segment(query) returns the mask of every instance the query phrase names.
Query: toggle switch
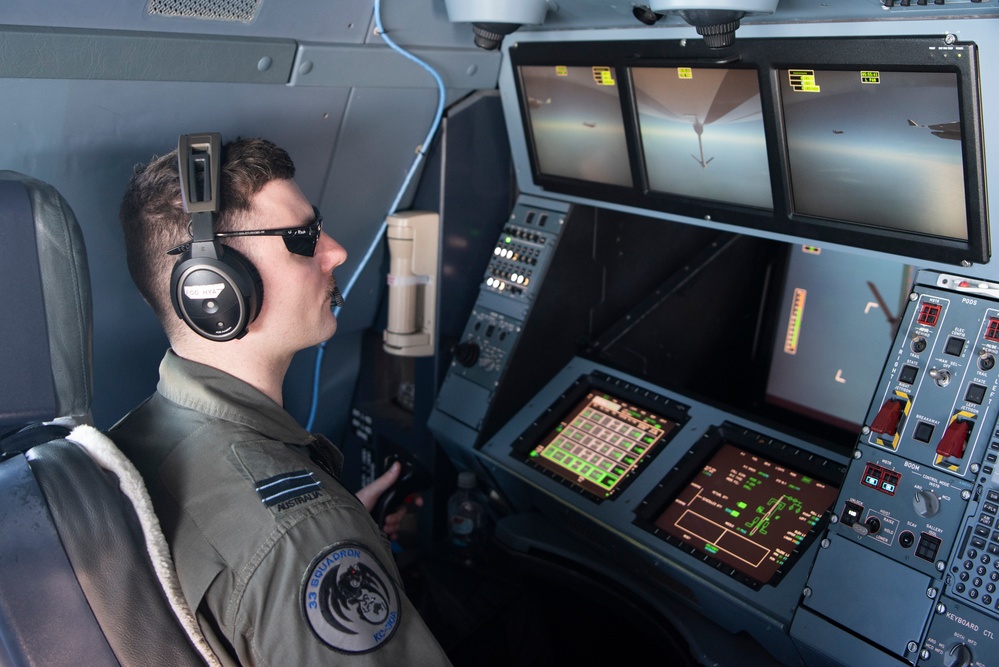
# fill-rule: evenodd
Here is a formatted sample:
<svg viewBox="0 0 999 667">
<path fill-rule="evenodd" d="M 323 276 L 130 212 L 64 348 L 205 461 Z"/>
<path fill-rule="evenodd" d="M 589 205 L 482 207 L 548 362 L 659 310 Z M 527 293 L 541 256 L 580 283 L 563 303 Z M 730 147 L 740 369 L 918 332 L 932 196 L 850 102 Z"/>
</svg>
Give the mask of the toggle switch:
<svg viewBox="0 0 999 667">
<path fill-rule="evenodd" d="M 903 408 L 905 404 L 900 400 L 892 398 L 886 401 L 882 406 L 870 426 L 870 430 L 876 433 L 894 436 L 897 432 L 897 428 L 902 415 Z"/>
<path fill-rule="evenodd" d="M 945 369 L 935 369 L 935 368 L 928 371 L 929 376 L 935 381 L 938 386 L 945 387 L 951 382 L 951 374 L 949 370 Z"/>
<path fill-rule="evenodd" d="M 941 440 L 936 449 L 936 453 L 941 456 L 955 458 L 959 459 L 963 457 L 965 447 L 970 431 L 971 423 L 963 419 L 957 419 L 949 424 Z"/>
</svg>

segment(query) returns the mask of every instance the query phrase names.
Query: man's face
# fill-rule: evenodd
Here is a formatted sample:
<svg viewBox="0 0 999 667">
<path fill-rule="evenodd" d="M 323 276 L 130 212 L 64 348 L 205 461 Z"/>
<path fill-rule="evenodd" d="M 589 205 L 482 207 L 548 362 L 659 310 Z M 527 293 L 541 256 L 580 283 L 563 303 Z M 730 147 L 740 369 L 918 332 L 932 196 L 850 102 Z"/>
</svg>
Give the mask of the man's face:
<svg viewBox="0 0 999 667">
<path fill-rule="evenodd" d="M 249 329 L 249 333 L 269 336 L 277 348 L 294 352 L 317 344 L 331 337 L 336 329 L 336 321 L 331 310 L 332 287 L 336 284 L 332 271 L 346 260 L 346 250 L 325 233 L 321 233 L 313 258 L 295 254 L 288 251 L 282 238 L 276 236 L 247 238 L 241 247 L 260 273 L 263 284 L 263 300 L 260 313 Z M 313 208 L 293 180 L 276 180 L 268 182 L 254 197 L 251 210 L 239 226 L 243 229 L 271 229 L 305 226 L 314 221 Z"/>
</svg>

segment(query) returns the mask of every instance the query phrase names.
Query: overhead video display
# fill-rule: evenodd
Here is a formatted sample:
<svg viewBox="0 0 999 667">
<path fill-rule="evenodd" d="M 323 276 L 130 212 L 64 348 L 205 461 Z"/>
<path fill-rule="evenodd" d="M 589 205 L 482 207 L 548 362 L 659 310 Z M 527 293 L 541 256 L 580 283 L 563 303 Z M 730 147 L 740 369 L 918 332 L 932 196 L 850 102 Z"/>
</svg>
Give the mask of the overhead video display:
<svg viewBox="0 0 999 667">
<path fill-rule="evenodd" d="M 801 68 L 780 70 L 781 103 L 791 175 L 793 205 L 795 213 L 962 240 L 968 239 L 962 140 L 957 75 L 948 72 L 848 71 Z"/>
<path fill-rule="evenodd" d="M 670 68 L 633 68 L 631 72 L 646 170 L 650 189 L 655 191 L 760 208 L 773 208 L 771 184 L 758 78 L 756 69 L 732 69 L 674 67 Z"/>
<path fill-rule="evenodd" d="M 519 68 L 522 90 L 529 120 L 537 169 L 543 175 L 569 178 L 598 183 L 631 187 L 633 185 L 618 87 L 613 67 L 556 66 L 523 66 Z"/>
</svg>

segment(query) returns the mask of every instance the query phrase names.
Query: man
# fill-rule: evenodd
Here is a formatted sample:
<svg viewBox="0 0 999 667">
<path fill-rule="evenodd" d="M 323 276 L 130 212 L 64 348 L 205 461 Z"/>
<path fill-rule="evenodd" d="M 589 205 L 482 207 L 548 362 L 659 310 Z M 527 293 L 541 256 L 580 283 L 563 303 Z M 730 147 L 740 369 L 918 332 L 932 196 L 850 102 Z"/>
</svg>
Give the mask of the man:
<svg viewBox="0 0 999 667">
<path fill-rule="evenodd" d="M 157 392 L 114 427 L 110 434 L 143 475 L 172 552 L 184 594 L 221 661 L 246 665 L 393 664 L 446 665 L 448 660 L 405 595 L 387 542 L 363 505 L 337 481 L 343 456 L 324 438 L 307 433 L 282 407 L 282 381 L 295 353 L 329 338 L 337 328 L 330 304 L 337 285 L 332 271 L 346 260 L 346 251 L 321 229 L 321 218 L 294 182 L 294 166 L 287 153 L 269 142 L 250 138 L 223 145 L 215 237 L 224 236 L 225 252 L 238 252 L 257 270 L 262 295 L 259 311 L 242 337 L 221 342 L 201 336 L 179 318 L 171 299 L 171 274 L 178 259 L 166 252 L 191 241 L 190 216 L 183 210 L 175 151 L 135 170 L 120 209 L 130 274 L 163 325 L 171 345 L 161 365 Z M 359 493 L 369 508 L 399 473 L 397 468 Z M 235 235 L 263 230 L 275 235 Z"/>
</svg>

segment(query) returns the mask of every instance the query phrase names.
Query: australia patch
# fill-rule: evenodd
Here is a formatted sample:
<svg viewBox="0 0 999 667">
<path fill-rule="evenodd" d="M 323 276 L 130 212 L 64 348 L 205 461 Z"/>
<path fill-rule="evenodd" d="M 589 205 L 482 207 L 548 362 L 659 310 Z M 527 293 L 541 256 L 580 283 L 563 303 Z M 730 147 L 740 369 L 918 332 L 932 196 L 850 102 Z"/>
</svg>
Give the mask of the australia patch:
<svg viewBox="0 0 999 667">
<path fill-rule="evenodd" d="M 285 473 L 255 482 L 255 488 L 262 502 L 275 513 L 283 512 L 316 499 L 324 495 L 321 484 L 312 472 L 304 470 Z"/>
<path fill-rule="evenodd" d="M 304 614 L 312 630 L 320 640 L 333 649 L 343 653 L 354 654 L 366 653 L 375 650 L 390 640 L 400 623 L 401 609 L 399 591 L 394 581 L 376 557 L 364 546 L 351 542 L 342 542 L 327 548 L 315 558 L 306 572 L 302 597 Z"/>
</svg>

